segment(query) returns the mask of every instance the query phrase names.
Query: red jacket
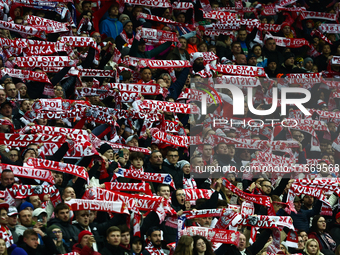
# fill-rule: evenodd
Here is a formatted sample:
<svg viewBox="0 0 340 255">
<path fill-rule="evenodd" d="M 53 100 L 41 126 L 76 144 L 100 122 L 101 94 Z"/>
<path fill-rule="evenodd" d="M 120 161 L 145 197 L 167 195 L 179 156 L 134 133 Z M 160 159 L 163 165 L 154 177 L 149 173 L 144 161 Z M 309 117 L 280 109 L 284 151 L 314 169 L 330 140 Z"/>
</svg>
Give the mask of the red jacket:
<svg viewBox="0 0 340 255">
<path fill-rule="evenodd" d="M 72 249 L 72 252 L 77 252 L 81 255 L 101 255 L 100 253 L 95 251 L 91 248 L 87 246 L 86 246 L 82 248 L 80 244 L 78 243 L 74 244 L 74 245 Z"/>
</svg>

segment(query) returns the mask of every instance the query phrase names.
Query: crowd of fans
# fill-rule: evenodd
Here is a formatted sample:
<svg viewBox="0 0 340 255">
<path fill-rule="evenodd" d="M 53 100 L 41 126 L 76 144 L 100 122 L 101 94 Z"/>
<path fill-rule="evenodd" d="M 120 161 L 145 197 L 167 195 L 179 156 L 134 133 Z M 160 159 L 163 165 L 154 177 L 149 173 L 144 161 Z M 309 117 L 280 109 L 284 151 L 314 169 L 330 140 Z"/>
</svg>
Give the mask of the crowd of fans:
<svg viewBox="0 0 340 255">
<path fill-rule="evenodd" d="M 304 254 L 309 255 L 340 254 L 339 165 L 339 123 L 340 47 L 339 2 L 328 0 L 283 0 L 279 1 L 203 0 L 177 2 L 170 0 L 91 0 L 55 0 L 51 1 L 1 0 L 0 5 L 0 161 L 1 173 L 0 196 L 0 255 L 50 254 L 111 255 L 141 254 L 145 255 L 280 254 Z M 280 99 L 277 109 L 267 116 L 255 116 L 254 110 L 269 110 L 276 99 L 273 90 L 286 87 L 308 89 L 312 98 L 303 105 L 310 113 L 309 117 L 294 105 L 287 105 L 283 115 Z M 230 89 L 215 89 L 215 84 L 226 82 L 246 91 L 253 86 L 253 98 L 244 102 L 244 115 L 233 116 L 233 95 Z M 247 167 L 277 166 L 288 165 L 288 173 L 241 172 Z M 279 216 L 277 225 L 262 227 L 256 223 L 275 219 L 260 216 Z M 210 97 L 205 116 L 200 108 L 204 93 Z M 215 122 L 216 118 L 240 123 L 233 126 Z M 230 166 L 231 172 L 208 171 Z M 233 225 L 231 216 L 245 219 Z M 218 230 L 232 238 L 217 238 Z M 291 93 L 290 98 L 301 99 L 301 93 Z M 291 221 L 293 229 L 283 225 L 283 221 Z M 245 125 L 255 120 L 263 125 Z M 298 125 L 282 125 L 294 120 Z M 302 167 L 308 171 L 291 171 Z M 188 217 L 196 211 L 198 217 Z"/>
</svg>

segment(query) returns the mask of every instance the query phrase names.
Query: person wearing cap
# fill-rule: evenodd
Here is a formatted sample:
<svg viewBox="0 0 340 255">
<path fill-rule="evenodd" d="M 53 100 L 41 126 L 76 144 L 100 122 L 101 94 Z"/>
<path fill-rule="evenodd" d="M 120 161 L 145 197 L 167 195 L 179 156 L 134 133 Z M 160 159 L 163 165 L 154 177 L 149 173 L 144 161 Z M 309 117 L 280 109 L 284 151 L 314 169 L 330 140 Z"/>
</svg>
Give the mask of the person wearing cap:
<svg viewBox="0 0 340 255">
<path fill-rule="evenodd" d="M 190 162 L 189 162 L 185 160 L 180 160 L 182 161 L 178 161 L 179 168 L 183 171 L 183 188 L 186 189 L 196 189 L 197 187 L 197 186 L 196 182 L 193 177 L 190 173 L 191 171 L 190 166 Z"/>
<path fill-rule="evenodd" d="M 43 231 L 45 232 L 46 231 L 47 217 L 47 212 L 46 210 L 41 208 L 38 208 L 34 210 L 32 214 L 32 222 L 33 220 L 34 227 L 39 228 Z"/>
<path fill-rule="evenodd" d="M 18 211 L 16 207 L 12 206 L 10 206 L 7 213 L 8 217 L 8 221 L 7 226 L 11 232 L 13 237 L 14 243 L 17 243 L 18 241 L 18 236 L 16 232 L 15 232 L 17 224 L 18 224 Z"/>
<path fill-rule="evenodd" d="M 122 48 L 130 48 L 132 45 L 134 39 L 133 28 L 133 24 L 128 15 L 124 14 L 123 13 L 120 17 L 124 16 L 123 15 L 127 16 L 126 20 L 122 21 L 121 21 L 123 25 L 123 31 L 117 36 L 115 41 L 117 49 L 121 52 Z"/>
<path fill-rule="evenodd" d="M 257 66 L 257 59 L 254 53 L 250 53 L 249 55 L 248 53 L 247 60 L 247 64 L 250 66 Z"/>
<path fill-rule="evenodd" d="M 166 42 L 160 45 L 149 51 L 146 51 L 146 45 L 144 40 L 143 39 L 137 40 L 135 36 L 129 54 L 130 56 L 135 57 L 151 59 L 151 58 L 155 57 L 167 49 L 171 46 L 172 42 Z M 136 30 L 137 30 L 137 32 L 142 29 L 139 26 Z"/>
<path fill-rule="evenodd" d="M 128 137 L 125 141 L 128 146 L 139 147 L 138 136 L 136 135 L 132 135 Z"/>
<path fill-rule="evenodd" d="M 28 255 L 40 255 L 53 254 L 57 254 L 58 252 L 57 248 L 56 248 L 55 244 L 51 238 L 40 230 L 40 229 L 35 228 L 33 229 L 27 229 L 23 234 L 23 239 L 18 242 L 18 246 L 22 248 L 26 251 Z M 41 235 L 44 245 L 40 245 L 38 241 L 38 234 Z"/>
<path fill-rule="evenodd" d="M 9 204 L 7 203 L 0 203 L 0 238 L 4 240 L 5 240 L 6 247 L 8 248 L 14 243 L 12 234 L 8 227 L 7 228 L 8 220 L 8 216 Z"/>
<path fill-rule="evenodd" d="M 5 117 L 10 119 L 11 121 L 13 117 L 13 106 L 11 102 L 9 101 L 5 101 L 5 102 L 1 104 L 0 109 L 0 118 L 4 118 Z"/>
<path fill-rule="evenodd" d="M 121 33 L 123 29 L 123 25 L 118 19 L 119 10 L 117 9 L 119 8 L 118 4 L 114 3 L 109 9 L 108 12 L 109 16 L 100 23 L 100 32 L 101 34 L 105 34 L 107 37 L 111 37 L 114 39 Z"/>
<path fill-rule="evenodd" d="M 78 236 L 78 243 L 77 243 L 73 246 L 72 251 L 75 252 L 79 253 L 81 255 L 101 255 L 101 253 L 94 251 L 93 246 L 93 245 L 95 242 L 95 240 L 92 233 L 86 230 L 84 230 L 80 232 Z"/>
<path fill-rule="evenodd" d="M 304 73 L 304 70 L 303 70 L 294 64 L 295 59 L 295 55 L 291 52 L 286 52 L 284 55 L 284 63 L 282 63 L 282 65 L 278 67 L 278 73 L 288 74 L 289 73 Z"/>
<path fill-rule="evenodd" d="M 312 217 L 320 213 L 321 208 L 322 204 L 322 201 L 318 200 L 317 201 L 314 206 L 312 210 L 305 210 L 301 209 L 301 200 L 297 195 L 294 199 L 294 206 L 297 213 L 291 212 L 290 216 L 292 217 L 294 227 L 298 230 L 302 230 L 308 232 L 309 230 L 310 217 Z"/>
<path fill-rule="evenodd" d="M 48 228 L 47 229 L 46 234 L 51 237 L 55 244 L 58 251 L 58 254 L 63 254 L 68 253 L 72 251 L 72 249 L 68 247 L 63 239 L 63 234 L 62 230 L 59 226 L 55 225 L 52 225 Z"/>
<path fill-rule="evenodd" d="M 203 53 L 201 52 L 196 52 L 192 54 L 192 58 L 190 62 L 192 63 L 193 67 L 193 72 L 196 73 L 204 69 L 204 64 Z"/>
<path fill-rule="evenodd" d="M 312 72 L 313 65 L 314 61 L 313 60 L 311 57 L 306 57 L 304 60 L 304 67 L 307 73 L 308 72 Z"/>
<path fill-rule="evenodd" d="M 337 246 L 340 245 L 340 212 L 338 212 L 335 217 L 335 223 L 334 221 L 332 225 L 331 226 L 330 231 L 331 237 L 332 235 L 334 241 L 335 241 Z"/>
</svg>

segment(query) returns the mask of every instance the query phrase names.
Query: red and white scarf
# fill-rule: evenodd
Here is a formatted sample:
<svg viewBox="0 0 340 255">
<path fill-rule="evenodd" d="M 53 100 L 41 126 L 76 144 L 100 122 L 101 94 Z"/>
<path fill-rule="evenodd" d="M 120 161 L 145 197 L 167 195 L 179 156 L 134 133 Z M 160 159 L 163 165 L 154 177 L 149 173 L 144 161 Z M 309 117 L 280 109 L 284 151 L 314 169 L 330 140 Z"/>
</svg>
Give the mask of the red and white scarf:
<svg viewBox="0 0 340 255">
<path fill-rule="evenodd" d="M 336 14 L 323 12 L 303 11 L 305 12 L 301 12 L 301 16 L 300 14 L 301 19 L 321 19 L 333 21 L 337 21 L 338 15 L 338 14 L 334 13 Z"/>
<path fill-rule="evenodd" d="M 44 82 L 47 83 L 51 83 L 49 79 L 45 73 L 41 72 L 37 72 L 26 70 L 17 69 L 7 68 L 3 68 L 5 69 L 1 69 L 1 76 L 3 76 L 7 74 L 11 76 L 12 77 L 29 80 L 34 81 Z"/>
<path fill-rule="evenodd" d="M 133 33 L 131 38 L 128 38 L 126 31 L 123 29 L 123 30 L 120 34 L 121 38 L 125 41 L 127 45 L 128 46 L 125 46 L 130 48 L 132 45 L 134 38 L 134 37 Z"/>
<path fill-rule="evenodd" d="M 195 114 L 199 112 L 197 107 L 193 105 L 171 102 L 162 101 L 150 100 L 143 100 L 139 107 L 141 111 L 144 110 L 148 110 L 152 112 L 157 111 L 171 112 L 175 113 L 190 114 Z"/>
<path fill-rule="evenodd" d="M 273 36 L 269 35 L 271 36 L 266 35 L 265 39 L 266 41 L 269 37 L 270 38 L 274 39 L 277 45 L 281 47 L 295 48 L 299 48 L 303 46 L 310 46 L 309 42 L 306 39 L 302 38 L 290 38 Z"/>
<path fill-rule="evenodd" d="M 65 163 L 48 160 L 35 158 L 29 158 L 26 163 L 28 166 L 39 169 L 47 169 L 51 170 L 65 173 L 73 175 L 86 180 L 88 181 L 89 176 L 85 168 L 83 167 L 71 164 L 67 164 Z"/>
<path fill-rule="evenodd" d="M 119 177 L 123 177 L 128 178 L 145 181 L 160 183 L 169 185 L 174 188 L 175 188 L 174 183 L 170 175 L 169 174 L 153 173 L 143 172 L 131 170 L 124 169 L 120 168 L 118 172 L 114 173 L 112 180 L 114 180 L 118 178 Z"/>
<path fill-rule="evenodd" d="M 263 67 L 246 66 L 236 65 L 216 65 L 216 67 L 210 65 L 210 69 L 216 71 L 220 73 L 234 75 L 248 76 L 255 77 L 259 76 L 264 77 L 266 77 L 266 74 L 263 68 Z"/>
<path fill-rule="evenodd" d="M 37 144 L 46 142 L 60 144 L 60 145 L 66 142 L 66 137 L 62 135 L 56 136 L 46 135 L 38 134 L 40 135 L 24 134 L 18 134 L 0 133 L 0 144 L 3 144 L 13 146 L 11 145 L 16 143 L 14 142 L 24 142 L 37 143 Z"/>
<path fill-rule="evenodd" d="M 146 245 L 145 250 L 147 250 L 148 251 L 150 255 L 165 255 L 165 254 L 162 248 L 161 247 L 157 248 L 154 247 L 151 241 L 149 241 L 147 247 Z"/>
<path fill-rule="evenodd" d="M 30 25 L 35 26 L 39 26 L 46 27 L 46 31 L 52 33 L 50 32 L 57 33 L 63 32 L 67 32 L 71 29 L 68 28 L 69 24 L 65 23 L 63 23 L 48 19 L 31 15 L 27 15 L 26 22 Z"/>
<path fill-rule="evenodd" d="M 26 36 L 29 35 L 36 36 L 43 39 L 46 39 L 46 36 L 45 31 L 35 28 L 31 26 L 26 26 L 12 23 L 0 20 L 0 28 L 3 29 L 4 29 L 17 32 Z"/>
<path fill-rule="evenodd" d="M 105 182 L 105 189 L 112 191 L 125 191 L 142 192 L 148 195 L 152 196 L 152 193 L 150 189 L 150 184 L 148 183 L 129 183 L 111 182 Z"/>
<path fill-rule="evenodd" d="M 139 66 L 142 67 L 148 67 L 154 69 L 162 69 L 179 68 L 190 67 L 192 66 L 189 61 L 183 60 L 157 60 L 141 59 L 139 62 Z"/>
<path fill-rule="evenodd" d="M 69 205 L 73 211 L 88 210 L 100 211 L 104 211 L 113 213 L 126 214 L 130 214 L 127 207 L 126 206 L 123 202 L 119 201 L 100 201 L 96 200 L 76 199 L 72 199 L 64 202 Z"/>
<path fill-rule="evenodd" d="M 321 24 L 318 28 L 324 33 L 340 33 L 340 24 Z"/>
<path fill-rule="evenodd" d="M 141 37 L 146 39 L 163 41 L 178 42 L 178 38 L 176 33 L 174 32 L 172 32 L 160 30 L 148 28 L 142 28 L 141 33 Z"/>
<path fill-rule="evenodd" d="M 53 67 L 62 67 L 75 66 L 75 63 L 70 57 L 66 56 L 42 56 L 34 57 L 36 56 L 31 56 L 29 57 L 16 57 L 14 61 L 14 63 L 20 67 L 32 67 L 30 68 L 39 67 L 48 67 L 46 66 Z"/>
<path fill-rule="evenodd" d="M 189 145 L 189 137 L 185 135 L 177 135 L 179 136 L 169 134 L 165 132 L 161 131 L 157 128 L 151 128 L 150 130 L 152 137 L 152 142 L 159 144 L 160 143 L 164 143 L 169 144 L 174 146 L 187 148 Z"/>
</svg>

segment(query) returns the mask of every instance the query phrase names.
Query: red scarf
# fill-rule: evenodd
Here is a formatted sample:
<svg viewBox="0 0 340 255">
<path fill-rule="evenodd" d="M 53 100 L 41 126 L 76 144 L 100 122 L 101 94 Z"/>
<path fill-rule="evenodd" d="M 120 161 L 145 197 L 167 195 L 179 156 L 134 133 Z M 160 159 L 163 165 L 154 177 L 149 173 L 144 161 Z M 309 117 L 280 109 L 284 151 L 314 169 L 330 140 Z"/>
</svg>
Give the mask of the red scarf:
<svg viewBox="0 0 340 255">
<path fill-rule="evenodd" d="M 142 192 L 148 195 L 152 196 L 152 193 L 150 189 L 150 184 L 148 183 L 129 183 L 111 182 L 105 182 L 105 189 L 112 191 L 125 191 Z"/>
<path fill-rule="evenodd" d="M 20 67 L 32 67 L 30 68 L 38 67 L 42 67 L 46 66 L 53 67 L 62 67 L 75 66 L 75 62 L 68 56 L 49 56 L 51 57 L 43 56 L 34 57 L 36 56 L 31 56 L 29 57 L 16 57 L 14 61 L 14 63 Z"/>
<path fill-rule="evenodd" d="M 127 46 L 125 46 L 130 48 L 132 45 L 134 38 L 134 37 L 133 33 L 131 38 L 128 38 L 126 31 L 123 29 L 123 30 L 120 34 L 120 35 L 122 38 L 127 44 Z"/>
<path fill-rule="evenodd" d="M 76 199 L 72 199 L 64 202 L 69 205 L 73 211 L 87 210 L 104 211 L 113 213 L 126 214 L 130 214 L 127 207 L 126 206 L 123 202 L 119 201 L 100 201 L 96 200 Z"/>
<path fill-rule="evenodd" d="M 165 255 L 165 254 L 162 248 L 161 247 L 159 248 L 155 248 L 152 243 L 150 240 L 145 248 L 145 250 L 147 250 L 150 254 L 151 255 Z"/>
</svg>

